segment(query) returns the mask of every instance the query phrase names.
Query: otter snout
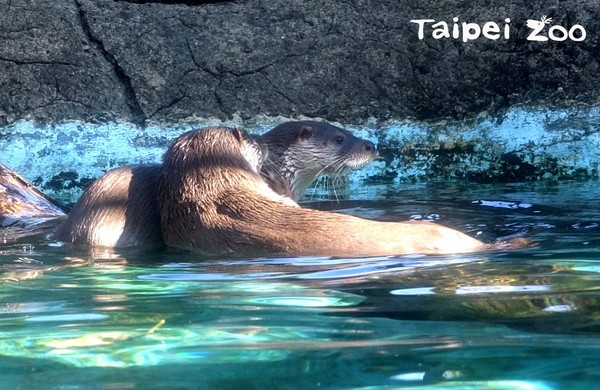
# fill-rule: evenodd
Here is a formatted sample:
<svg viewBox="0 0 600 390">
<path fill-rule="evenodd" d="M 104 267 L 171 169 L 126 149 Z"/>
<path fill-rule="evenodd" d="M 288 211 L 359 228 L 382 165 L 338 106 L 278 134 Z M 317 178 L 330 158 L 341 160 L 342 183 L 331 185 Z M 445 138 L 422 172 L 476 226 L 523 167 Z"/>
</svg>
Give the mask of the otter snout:
<svg viewBox="0 0 600 390">
<path fill-rule="evenodd" d="M 378 151 L 376 148 L 376 147 L 373 142 L 364 140 L 366 141 L 363 141 L 364 145 L 363 146 L 364 151 L 369 152 L 367 153 L 372 153 L 374 158 L 378 156 Z"/>
<path fill-rule="evenodd" d="M 353 148 L 351 153 L 355 153 L 355 158 L 364 158 L 369 160 L 364 163 L 366 163 L 375 159 L 379 156 L 378 150 L 377 149 L 373 142 L 366 140 L 361 139 L 356 137 L 357 143 Z"/>
</svg>

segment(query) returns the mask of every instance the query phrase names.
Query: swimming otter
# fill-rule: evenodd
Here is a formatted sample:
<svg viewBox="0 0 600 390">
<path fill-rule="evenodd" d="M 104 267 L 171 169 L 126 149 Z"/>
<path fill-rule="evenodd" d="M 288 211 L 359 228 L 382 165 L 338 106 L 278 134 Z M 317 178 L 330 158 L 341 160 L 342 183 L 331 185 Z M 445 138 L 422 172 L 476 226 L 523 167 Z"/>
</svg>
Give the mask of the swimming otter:
<svg viewBox="0 0 600 390">
<path fill-rule="evenodd" d="M 288 255 L 357 256 L 388 255 L 414 253 L 441 254 L 480 251 L 489 247 L 485 244 L 460 232 L 427 222 L 378 222 L 351 216 L 291 206 L 285 202 L 286 198 L 276 193 L 253 171 L 241 152 L 240 143 L 228 128 L 206 128 L 185 133 L 173 142 L 165 154 L 158 181 L 157 191 L 162 233 L 166 244 L 178 248 L 198 250 L 208 255 L 256 255 L 284 254 Z"/>
<path fill-rule="evenodd" d="M 261 171 L 262 176 L 275 192 L 288 196 L 297 201 L 315 179 L 324 174 L 342 174 L 365 165 L 377 157 L 377 151 L 372 142 L 358 138 L 348 131 L 324 122 L 310 121 L 297 121 L 283 123 L 261 136 L 269 149 L 269 153 Z"/>
<path fill-rule="evenodd" d="M 114 169 L 99 178 L 86 190 L 69 215 L 66 222 L 55 234 L 55 239 L 70 243 L 109 247 L 158 246 L 162 244 L 156 201 L 156 183 L 160 165 L 132 165 Z M 244 139 L 242 154 L 247 157 L 257 171 L 263 166 L 261 174 L 276 192 L 298 200 L 312 182 L 323 173 L 328 173 L 360 167 L 375 158 L 377 153 L 372 143 L 353 136 L 350 132 L 323 122 L 307 121 L 283 123 L 261 136 L 247 134 L 237 131 L 233 133 Z"/>
<path fill-rule="evenodd" d="M 99 178 L 87 189 L 71 211 L 66 221 L 55 233 L 54 238 L 61 241 L 77 244 L 108 247 L 122 247 L 140 246 L 151 247 L 163 245 L 160 227 L 160 219 L 156 202 L 156 190 L 158 175 L 160 171 L 160 164 L 137 164 L 113 169 Z M 231 132 L 239 142 L 242 154 L 249 163 L 252 170 L 257 174 L 268 152 L 265 145 L 251 137 L 245 132 L 235 129 Z"/>
</svg>

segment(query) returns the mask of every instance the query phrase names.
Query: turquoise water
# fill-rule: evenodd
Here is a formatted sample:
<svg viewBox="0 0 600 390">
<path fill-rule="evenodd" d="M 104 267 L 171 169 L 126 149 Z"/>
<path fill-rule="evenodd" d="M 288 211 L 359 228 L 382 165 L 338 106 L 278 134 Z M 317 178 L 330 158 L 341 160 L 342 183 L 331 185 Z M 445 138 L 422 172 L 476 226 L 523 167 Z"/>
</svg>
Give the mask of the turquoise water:
<svg viewBox="0 0 600 390">
<path fill-rule="evenodd" d="M 454 389 L 593 389 L 600 379 L 600 194 L 599 182 L 536 183 L 487 185 L 444 182 L 404 186 L 366 188 L 373 201 L 311 201 L 307 206 L 387 220 L 429 219 L 487 239 L 518 234 L 529 236 L 539 244 L 533 248 L 510 252 L 452 256 L 405 256 L 362 259 L 280 258 L 204 260 L 196 255 L 176 251 L 115 253 L 78 253 L 40 240 L 0 245 L 0 389 L 118 389 L 283 388 L 366 389 L 377 388 Z"/>
</svg>

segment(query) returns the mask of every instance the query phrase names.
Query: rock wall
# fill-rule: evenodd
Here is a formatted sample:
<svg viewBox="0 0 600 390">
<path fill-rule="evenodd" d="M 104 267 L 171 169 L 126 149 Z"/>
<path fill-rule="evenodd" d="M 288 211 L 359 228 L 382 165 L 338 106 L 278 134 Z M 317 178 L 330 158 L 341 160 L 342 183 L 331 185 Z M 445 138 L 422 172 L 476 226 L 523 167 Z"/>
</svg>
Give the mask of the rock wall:
<svg viewBox="0 0 600 390">
<path fill-rule="evenodd" d="M 71 119 L 93 122 L 120 120 L 140 125 L 176 123 L 196 118 L 247 119 L 260 115 L 292 117 L 305 116 L 356 124 L 367 120 L 465 118 L 486 111 L 494 113 L 516 104 L 545 105 L 597 104 L 599 80 L 599 15 L 597 3 L 591 0 L 537 1 L 477 1 L 455 0 L 416 2 L 408 0 L 302 1 L 298 0 L 192 1 L 24 0 L 0 1 L 0 126 L 24 118 L 46 123 Z M 528 41 L 527 19 L 540 20 L 544 15 L 553 18 L 541 34 L 547 36 L 550 27 L 582 25 L 588 34 L 582 42 Z M 483 37 L 463 43 L 462 22 L 483 24 L 494 21 L 502 31 L 508 26 L 511 37 L 493 40 Z M 410 20 L 429 19 L 446 22 L 453 32 L 453 17 L 458 17 L 459 38 L 434 39 L 432 23 L 424 24 L 424 39 L 418 39 L 419 25 Z"/>
<path fill-rule="evenodd" d="M 597 177 L 600 163 L 600 79 L 599 58 L 600 9 L 594 0 L 516 0 L 508 1 L 442 0 L 417 2 L 408 0 L 325 0 L 309 2 L 297 0 L 190 1 L 64 0 L 0 0 L 0 161 L 22 173 L 53 195 L 75 197 L 87 183 L 106 169 L 132 162 L 158 161 L 167 143 L 184 129 L 207 124 L 239 125 L 259 131 L 289 118 L 319 118 L 339 123 L 378 143 L 384 159 L 360 177 L 372 182 L 438 178 L 465 178 L 477 181 L 582 178 Z M 542 26 L 540 36 L 554 38 L 543 41 L 530 40 L 536 25 Z"/>
</svg>

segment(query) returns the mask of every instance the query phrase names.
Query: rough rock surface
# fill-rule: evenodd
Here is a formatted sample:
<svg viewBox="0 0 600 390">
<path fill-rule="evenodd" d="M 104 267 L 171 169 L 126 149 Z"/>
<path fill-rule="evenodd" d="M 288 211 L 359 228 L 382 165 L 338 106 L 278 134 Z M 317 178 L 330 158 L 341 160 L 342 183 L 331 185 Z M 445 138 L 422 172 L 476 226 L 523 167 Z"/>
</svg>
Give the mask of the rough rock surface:
<svg viewBox="0 0 600 390">
<path fill-rule="evenodd" d="M 496 112 L 521 102 L 534 106 L 589 104 L 598 103 L 600 78 L 599 23 L 596 0 L 430 1 L 325 0 L 310 2 L 295 0 L 195 1 L 15 0 L 0 1 L 0 127 L 21 119 L 34 120 L 45 123 L 73 119 L 91 122 L 119 120 L 140 125 L 177 123 L 195 118 L 246 119 L 259 115 L 292 117 L 305 116 L 358 124 L 367 120 L 465 118 L 483 111 Z M 449 22 L 456 16 L 462 21 L 482 23 L 493 21 L 503 26 L 505 18 L 510 18 L 511 39 L 492 40 L 481 38 L 467 43 L 454 39 L 433 39 L 427 29 L 425 40 L 417 39 L 418 26 L 409 20 L 427 18 Z M 588 34 L 584 42 L 527 42 L 526 19 L 540 19 L 544 14 L 552 18 L 552 25 L 572 26 L 579 23 Z"/>
</svg>

